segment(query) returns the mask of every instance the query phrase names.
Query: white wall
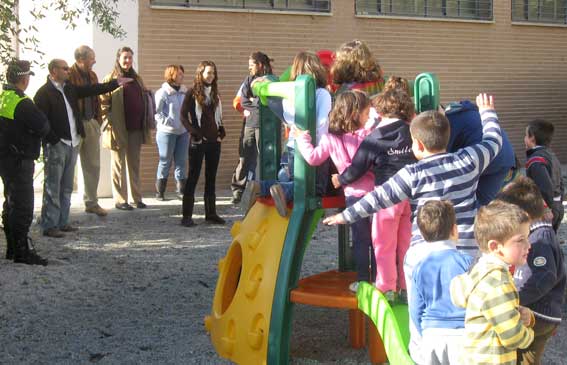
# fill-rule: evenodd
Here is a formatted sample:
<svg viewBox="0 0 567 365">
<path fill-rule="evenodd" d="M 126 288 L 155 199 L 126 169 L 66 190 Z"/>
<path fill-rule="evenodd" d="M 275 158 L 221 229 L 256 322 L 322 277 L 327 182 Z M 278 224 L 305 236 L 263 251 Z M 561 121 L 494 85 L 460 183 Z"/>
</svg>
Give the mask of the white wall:
<svg viewBox="0 0 567 365">
<path fill-rule="evenodd" d="M 120 0 L 118 6 L 118 10 L 121 15 L 118 21 L 127 32 L 127 37 L 123 40 L 115 39 L 111 36 L 100 31 L 92 23 L 88 24 L 83 20 L 78 21 L 76 29 L 67 29 L 59 14 L 52 9 L 45 12 L 46 18 L 36 22 L 29 13 L 35 3 L 40 3 L 40 1 L 21 1 L 19 10 L 21 24 L 25 27 L 32 22 L 40 31 L 36 36 L 39 40 L 39 48 L 46 54 L 42 57 L 37 53 L 20 48 L 19 59 L 36 60 L 46 63 L 44 67 L 34 66 L 33 70 L 35 74 L 26 93 L 32 97 L 40 86 L 45 83 L 48 74 L 47 67 L 48 62 L 54 58 L 60 58 L 66 60 L 70 66 L 74 63 L 74 50 L 81 45 L 87 45 L 95 50 L 97 62 L 93 69 L 101 79 L 112 70 L 114 64 L 116 52 L 119 47 L 126 45 L 134 50 L 134 66 L 137 70 L 138 38 L 138 0 Z M 99 196 L 106 197 L 112 196 L 110 174 L 110 154 L 108 150 L 101 149 L 101 175 L 99 183 Z M 77 173 L 79 192 L 82 193 L 82 173 Z M 76 6 L 82 6 L 82 0 L 69 0 L 68 2 Z"/>
</svg>

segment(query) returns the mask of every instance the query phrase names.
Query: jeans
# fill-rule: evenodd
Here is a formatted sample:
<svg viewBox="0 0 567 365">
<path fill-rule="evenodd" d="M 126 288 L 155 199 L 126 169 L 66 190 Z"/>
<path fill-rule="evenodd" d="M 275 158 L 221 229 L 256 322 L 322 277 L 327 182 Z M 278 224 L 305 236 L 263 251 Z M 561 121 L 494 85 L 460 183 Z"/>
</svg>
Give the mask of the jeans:
<svg viewBox="0 0 567 365">
<path fill-rule="evenodd" d="M 280 184 L 283 190 L 287 202 L 293 201 L 294 191 L 294 185 L 293 181 L 286 182 L 282 182 L 275 180 L 263 180 L 259 181 L 260 185 L 260 191 L 259 195 L 262 197 L 266 197 L 271 195 L 270 192 L 270 187 L 276 184 Z"/>
<path fill-rule="evenodd" d="M 74 176 L 75 169 L 79 150 L 79 146 L 73 147 L 61 142 L 59 142 L 54 145 L 48 144 L 44 144 L 44 158 L 45 162 L 44 171 L 44 181 L 43 202 L 41 214 L 41 226 L 43 233 L 49 229 L 54 228 L 58 229 L 68 224 L 71 199 L 71 195 L 73 190 Z"/>
<path fill-rule="evenodd" d="M 355 266 L 357 273 L 357 281 L 369 281 L 374 277 L 376 270 L 375 258 L 372 246 L 371 227 L 371 216 L 359 220 L 350 224 L 351 228 L 354 251 Z M 346 196 L 345 198 L 347 208 L 353 205 L 363 197 Z"/>
<path fill-rule="evenodd" d="M 179 181 L 186 179 L 187 171 L 187 165 L 189 141 L 189 133 L 184 133 L 180 135 L 158 131 L 157 130 L 156 137 L 159 159 L 157 170 L 157 179 L 167 179 L 172 161 L 174 161 L 175 170 L 174 175 L 176 180 Z"/>
</svg>

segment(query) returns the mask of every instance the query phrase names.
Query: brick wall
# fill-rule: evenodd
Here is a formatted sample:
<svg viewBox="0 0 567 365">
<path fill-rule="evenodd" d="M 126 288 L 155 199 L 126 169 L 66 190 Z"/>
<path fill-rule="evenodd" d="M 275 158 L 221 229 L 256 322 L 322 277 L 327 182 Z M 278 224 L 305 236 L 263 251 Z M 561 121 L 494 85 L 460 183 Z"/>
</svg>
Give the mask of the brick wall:
<svg viewBox="0 0 567 365">
<path fill-rule="evenodd" d="M 285 69 L 299 50 L 335 49 L 342 43 L 356 38 L 366 41 L 388 75 L 400 75 L 412 79 L 420 72 L 434 72 L 440 78 L 442 102 L 471 98 L 481 91 L 494 92 L 500 118 L 522 161 L 524 124 L 537 116 L 555 122 L 557 129 L 553 147 L 563 163 L 567 163 L 567 122 L 564 118 L 567 114 L 567 28 L 511 24 L 510 0 L 494 1 L 494 23 L 355 17 L 354 0 L 333 0 L 331 16 L 303 15 L 159 9 L 150 7 L 149 0 L 140 0 L 139 37 L 139 69 L 147 84 L 154 90 L 161 85 L 164 66 L 170 63 L 180 63 L 186 67 L 186 82 L 189 87 L 196 66 L 201 60 L 211 59 L 218 65 L 219 83 L 227 129 L 217 180 L 218 189 L 228 189 L 230 177 L 237 162 L 237 144 L 241 121 L 239 116 L 231 107 L 231 101 L 242 80 L 247 74 L 247 57 L 252 51 L 261 50 L 275 59 L 275 72 L 279 73 Z M 157 150 L 155 145 L 144 147 L 142 154 L 142 175 L 144 191 L 152 191 L 157 163 Z"/>
</svg>

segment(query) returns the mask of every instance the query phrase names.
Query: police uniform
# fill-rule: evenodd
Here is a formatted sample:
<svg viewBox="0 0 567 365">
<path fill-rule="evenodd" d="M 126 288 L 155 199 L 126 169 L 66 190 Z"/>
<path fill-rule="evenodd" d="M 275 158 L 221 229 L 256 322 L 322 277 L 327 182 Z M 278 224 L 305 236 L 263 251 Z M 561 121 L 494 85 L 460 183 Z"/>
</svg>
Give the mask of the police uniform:
<svg viewBox="0 0 567 365">
<path fill-rule="evenodd" d="M 29 228 L 32 222 L 34 203 L 33 178 L 34 172 L 34 160 L 39 157 L 41 138 L 45 137 L 51 143 L 57 143 L 58 138 L 50 129 L 48 121 L 41 111 L 37 108 L 31 99 L 13 85 L 4 85 L 3 91 L 0 95 L 0 175 L 3 181 L 5 201 L 3 206 L 2 219 L 7 242 L 6 258 L 21 263 L 47 265 L 47 260 L 41 258 L 35 251 L 28 236 Z M 16 71 L 21 70 L 16 75 L 25 75 L 30 74 L 29 63 L 25 63 L 24 69 L 16 67 Z M 9 65 L 8 73 L 14 70 Z"/>
</svg>

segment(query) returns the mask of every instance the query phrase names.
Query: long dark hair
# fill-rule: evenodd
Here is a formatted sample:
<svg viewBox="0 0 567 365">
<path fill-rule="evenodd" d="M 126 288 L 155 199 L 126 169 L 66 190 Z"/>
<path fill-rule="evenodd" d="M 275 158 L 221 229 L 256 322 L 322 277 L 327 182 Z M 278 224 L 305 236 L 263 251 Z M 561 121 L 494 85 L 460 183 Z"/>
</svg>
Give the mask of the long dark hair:
<svg viewBox="0 0 567 365">
<path fill-rule="evenodd" d="M 216 76 L 211 84 L 211 93 L 210 95 L 212 104 L 215 109 L 219 102 L 219 96 L 217 83 L 218 79 L 218 75 L 217 68 L 214 62 L 209 60 L 200 62 L 196 70 L 195 76 L 193 84 L 193 88 L 192 92 L 195 98 L 200 105 L 204 107 L 206 99 L 205 90 L 206 85 L 204 80 L 202 74 L 206 67 L 212 67 Z"/>
<path fill-rule="evenodd" d="M 122 53 L 127 52 L 131 53 L 133 56 L 134 54 L 133 50 L 130 47 L 124 46 L 120 48 L 119 48 L 116 54 L 116 57 L 114 67 L 112 74 L 113 77 L 124 76 L 124 71 L 120 65 L 119 62 L 120 57 Z M 131 76 L 134 78 L 138 79 L 139 77 L 132 65 L 129 72 L 129 76 Z"/>
<path fill-rule="evenodd" d="M 252 53 L 249 58 L 257 65 L 258 65 L 262 66 L 261 75 L 260 73 L 254 76 L 262 76 L 266 75 L 273 74 L 272 65 L 271 67 L 271 63 L 274 60 L 270 58 L 265 54 L 259 51 Z"/>
</svg>

